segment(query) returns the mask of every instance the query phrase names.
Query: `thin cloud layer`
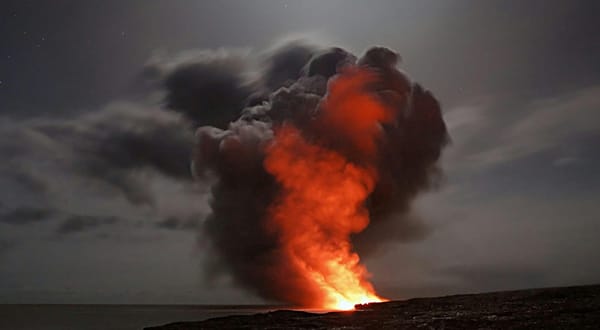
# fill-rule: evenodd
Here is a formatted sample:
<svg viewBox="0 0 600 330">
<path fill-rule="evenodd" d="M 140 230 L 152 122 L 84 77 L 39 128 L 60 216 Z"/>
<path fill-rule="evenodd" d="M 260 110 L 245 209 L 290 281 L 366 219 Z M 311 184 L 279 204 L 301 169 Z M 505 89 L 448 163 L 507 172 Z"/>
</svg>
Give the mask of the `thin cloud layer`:
<svg viewBox="0 0 600 330">
<path fill-rule="evenodd" d="M 557 160 L 576 158 L 577 150 L 570 147 L 597 137 L 600 130 L 600 117 L 595 109 L 600 108 L 600 101 L 597 96 L 600 91 L 599 86 L 590 86 L 574 92 L 550 98 L 535 100 L 522 104 L 513 106 L 522 116 L 509 115 L 486 101 L 479 104 L 452 109 L 447 114 L 449 128 L 457 132 L 453 137 L 454 147 L 450 149 L 450 156 L 456 163 L 467 161 L 474 169 L 486 167 L 491 168 L 546 152 L 553 152 L 557 154 Z M 493 131 L 495 138 L 491 140 L 481 138 L 488 135 Z M 564 164 L 573 162 L 566 160 L 557 162 Z"/>
<path fill-rule="evenodd" d="M 111 225 L 117 223 L 116 218 L 130 217 L 132 224 L 139 219 L 147 218 L 148 225 L 164 216 L 185 216 L 186 210 L 180 211 L 170 205 L 179 203 L 176 199 L 181 196 L 202 194 L 192 187 L 190 167 L 190 159 L 193 136 L 192 125 L 176 113 L 131 103 L 114 103 L 96 111 L 64 119 L 35 119 L 16 121 L 5 117 L 0 124 L 1 148 L 6 160 L 0 167 L 0 180 L 4 185 L 0 193 L 4 202 L 0 214 L 1 222 L 8 224 L 24 224 L 49 220 L 63 221 L 57 225 L 57 233 L 66 234 L 90 230 L 102 225 Z M 162 195 L 161 188 L 175 190 L 169 195 Z M 154 210 L 150 216 L 144 214 L 149 210 Z"/>
</svg>

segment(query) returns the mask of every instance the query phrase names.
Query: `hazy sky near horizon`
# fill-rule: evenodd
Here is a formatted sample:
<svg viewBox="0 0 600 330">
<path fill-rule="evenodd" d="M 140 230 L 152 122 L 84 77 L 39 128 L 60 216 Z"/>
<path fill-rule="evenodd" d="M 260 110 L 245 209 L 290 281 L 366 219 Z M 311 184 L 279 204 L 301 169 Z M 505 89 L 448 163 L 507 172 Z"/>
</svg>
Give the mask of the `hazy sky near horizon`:
<svg viewBox="0 0 600 330">
<path fill-rule="evenodd" d="M 593 1 L 353 1 L 349 0 L 165 1 L 46 1 L 4 1 L 0 15 L 0 192 L 0 303 L 254 303 L 262 301 L 222 280 L 207 284 L 201 281 L 203 242 L 195 227 L 207 213 L 207 189 L 181 177 L 165 175 L 182 164 L 160 164 L 159 168 L 145 168 L 143 156 L 125 164 L 109 158 L 123 151 L 106 147 L 89 152 L 94 141 L 114 141 L 158 117 L 162 126 L 145 128 L 168 132 L 181 123 L 161 107 L 162 90 L 146 80 L 148 66 L 158 61 L 167 65 L 202 54 L 202 50 L 221 50 L 256 59 L 286 40 L 304 39 L 320 45 L 342 47 L 359 55 L 371 46 L 380 45 L 396 50 L 403 57 L 402 69 L 433 92 L 441 103 L 452 141 L 443 154 L 445 181 L 439 190 L 419 196 L 413 210 L 430 227 L 429 234 L 417 242 L 390 244 L 366 261 L 380 294 L 392 298 L 532 287 L 600 283 L 600 157 L 597 150 L 600 139 L 600 3 Z M 184 154 L 192 134 L 183 128 L 168 135 L 169 141 L 180 142 L 167 157 Z"/>
</svg>

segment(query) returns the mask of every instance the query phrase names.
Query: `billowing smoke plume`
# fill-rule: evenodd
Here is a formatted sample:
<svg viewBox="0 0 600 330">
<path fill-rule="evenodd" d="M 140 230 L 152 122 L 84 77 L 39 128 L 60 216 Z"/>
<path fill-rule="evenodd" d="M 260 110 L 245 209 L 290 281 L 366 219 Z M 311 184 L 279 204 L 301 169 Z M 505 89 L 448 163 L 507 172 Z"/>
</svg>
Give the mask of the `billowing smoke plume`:
<svg viewBox="0 0 600 330">
<path fill-rule="evenodd" d="M 266 61 L 264 75 L 254 82 L 254 93 L 238 89 L 228 106 L 239 103 L 240 94 L 248 96 L 239 116 L 224 129 L 211 126 L 203 126 L 197 129 L 193 160 L 193 172 L 199 178 L 213 178 L 211 211 L 202 228 L 211 250 L 207 268 L 212 274 L 229 273 L 237 284 L 267 299 L 303 305 L 328 305 L 316 287 L 307 282 L 323 282 L 335 291 L 338 283 L 330 268 L 322 270 L 312 251 L 297 252 L 303 245 L 305 250 L 317 245 L 324 250 L 341 249 L 351 270 L 368 294 L 375 293 L 367 282 L 368 275 L 355 253 L 369 253 L 387 241 L 416 239 L 423 235 L 423 228 L 410 213 L 410 203 L 416 194 L 436 185 L 441 173 L 436 164 L 448 139 L 439 104 L 432 94 L 398 70 L 399 55 L 384 47 L 370 48 L 360 59 L 340 48 L 320 50 L 306 46 L 293 44 L 274 54 Z M 170 104 L 189 113 L 186 99 L 173 88 L 180 87 L 179 81 L 197 81 L 176 71 L 168 81 Z M 309 243 L 290 244 L 294 235 L 308 236 Z M 348 219 L 347 225 L 337 224 L 337 214 Z M 300 262 L 289 255 L 306 254 Z M 303 182 L 314 190 L 307 194 Z M 309 228 L 303 218 L 310 218 Z M 195 114 L 193 118 L 200 119 L 202 114 Z M 316 271 L 312 279 L 306 277 Z"/>
</svg>

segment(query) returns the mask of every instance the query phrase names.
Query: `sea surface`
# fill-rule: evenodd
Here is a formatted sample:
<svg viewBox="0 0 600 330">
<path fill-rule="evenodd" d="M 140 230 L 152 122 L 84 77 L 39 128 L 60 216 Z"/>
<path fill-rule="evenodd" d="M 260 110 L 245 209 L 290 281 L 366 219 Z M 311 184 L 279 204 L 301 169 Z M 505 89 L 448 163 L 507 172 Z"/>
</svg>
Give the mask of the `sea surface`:
<svg viewBox="0 0 600 330">
<path fill-rule="evenodd" d="M 275 306 L 220 306 L 198 305 L 57 305 L 48 304 L 28 305 L 0 305 L 0 330 L 40 330 L 44 329 L 55 330 L 139 330 L 148 326 L 153 326 L 182 321 L 197 321 L 220 316 L 251 314 L 275 310 L 282 308 Z"/>
</svg>

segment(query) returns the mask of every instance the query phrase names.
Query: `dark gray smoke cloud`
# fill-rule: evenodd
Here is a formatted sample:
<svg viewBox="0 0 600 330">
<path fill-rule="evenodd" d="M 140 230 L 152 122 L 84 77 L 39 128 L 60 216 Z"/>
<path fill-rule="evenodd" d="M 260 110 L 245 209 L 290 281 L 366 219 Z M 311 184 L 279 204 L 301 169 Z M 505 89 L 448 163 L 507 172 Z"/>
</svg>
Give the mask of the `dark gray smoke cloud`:
<svg viewBox="0 0 600 330">
<path fill-rule="evenodd" d="M 250 93 L 250 88 L 242 77 L 243 67 L 239 59 L 224 55 L 220 55 L 204 58 L 197 62 L 178 66 L 164 78 L 164 86 L 167 91 L 166 106 L 172 109 L 183 113 L 197 124 L 225 127 L 231 121 L 235 119 L 241 107 Z"/>
<path fill-rule="evenodd" d="M 4 223 L 14 225 L 22 225 L 37 222 L 43 221 L 54 215 L 54 211 L 50 209 L 37 207 L 31 207 L 22 206 L 9 210 L 8 210 L 0 214 L 0 223 Z"/>
<path fill-rule="evenodd" d="M 294 41 L 277 48 L 268 54 L 264 60 L 261 80 L 263 83 L 264 87 L 272 91 L 278 89 L 283 86 L 288 86 L 292 84 L 302 75 L 302 71 L 310 59 L 319 49 L 317 46 L 311 45 L 303 41 Z"/>
<path fill-rule="evenodd" d="M 58 233 L 63 234 L 70 234 L 82 232 L 94 228 L 104 225 L 109 225 L 118 222 L 118 218 L 113 216 L 100 216 L 78 215 L 70 215 L 61 223 L 57 230 Z"/>
<path fill-rule="evenodd" d="M 176 206 L 187 198 L 198 199 L 201 192 L 193 188 L 190 163 L 193 141 L 193 125 L 179 114 L 155 107 L 125 102 L 116 102 L 98 110 L 67 118 L 40 118 L 21 120 L 0 117 L 0 151 L 4 157 L 0 167 L 0 183 L 4 189 L 0 190 L 0 225 L 11 226 L 15 228 L 49 221 L 57 234 L 72 234 L 102 228 L 121 223 L 137 226 L 138 222 L 156 227 L 155 222 L 169 216 L 183 217 L 198 213 L 204 206 L 198 205 L 181 208 Z M 171 189 L 169 194 L 164 193 L 165 189 Z M 116 221 L 116 216 L 125 221 Z"/>
<path fill-rule="evenodd" d="M 193 230 L 197 229 L 200 222 L 201 217 L 203 216 L 196 214 L 189 216 L 185 217 L 169 216 L 164 219 L 160 221 L 156 224 L 158 228 L 170 230 Z"/>
<path fill-rule="evenodd" d="M 39 121 L 26 126 L 27 134 L 25 141 L 22 138 L 17 152 L 7 154 L 18 159 L 17 154 L 30 150 L 37 153 L 44 152 L 45 162 L 52 160 L 62 169 L 69 169 L 87 180 L 109 186 L 119 191 L 132 203 L 152 203 L 153 199 L 147 191 L 147 185 L 134 176 L 136 171 L 151 170 L 178 180 L 187 180 L 191 179 L 189 161 L 191 153 L 192 138 L 191 127 L 186 127 L 186 123 L 177 117 L 156 109 L 140 109 L 123 103 L 89 115 L 66 121 Z M 19 180 L 27 183 L 35 180 L 35 171 L 29 175 L 21 174 L 26 179 Z M 25 149 L 22 143 L 30 143 Z M 35 139 L 29 136 L 35 135 Z"/>
<path fill-rule="evenodd" d="M 246 106 L 258 105 L 267 100 L 270 94 L 279 87 L 291 85 L 300 77 L 307 62 L 319 49 L 303 41 L 294 41 L 273 49 L 257 59 L 252 59 L 240 50 L 225 50 L 192 52 L 173 58 L 159 56 L 149 61 L 144 70 L 144 78 L 158 82 L 166 90 L 165 106 L 169 109 L 182 113 L 198 126 L 211 126 L 225 129 L 229 123 L 239 118 L 240 110 Z M 253 61 L 258 62 L 253 67 L 247 63 Z"/>
<path fill-rule="evenodd" d="M 225 273 L 231 274 L 235 283 L 268 299 L 289 302 L 295 301 L 290 296 L 298 290 L 289 278 L 282 278 L 279 270 L 285 267 L 286 261 L 277 258 L 279 245 L 274 233 L 265 229 L 269 206 L 275 201 L 280 189 L 276 181 L 263 167 L 265 147 L 273 137 L 273 130 L 285 123 L 292 123 L 313 141 L 344 154 L 350 160 L 361 161 L 359 156 L 348 141 L 343 128 L 322 126 L 319 120 L 320 103 L 327 94 L 327 83 L 349 65 L 356 65 L 374 71 L 378 77 L 377 82 L 366 87 L 370 93 L 398 111 L 398 115 L 392 124 L 382 126 L 383 138 L 378 141 L 379 158 L 376 164 L 380 175 L 379 182 L 367 202 L 372 224 L 363 232 L 355 235 L 352 239 L 359 254 L 372 253 L 390 241 L 408 241 L 422 238 L 429 232 L 418 217 L 410 212 L 410 203 L 419 192 L 435 187 L 442 174 L 436 163 L 448 138 L 439 103 L 431 93 L 397 69 L 400 58 L 395 52 L 383 47 L 370 48 L 360 59 L 340 48 L 311 49 L 292 44 L 271 57 L 272 65 L 264 73 L 262 89 L 272 91 L 258 101 L 247 102 L 238 119 L 230 123 L 226 129 L 210 126 L 200 127 L 195 134 L 197 138 L 193 159 L 193 170 L 198 178 L 216 178 L 212 184 L 211 212 L 202 226 L 210 251 L 206 269 L 209 277 Z"/>
</svg>

